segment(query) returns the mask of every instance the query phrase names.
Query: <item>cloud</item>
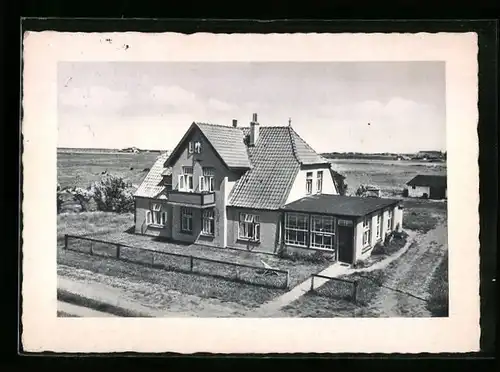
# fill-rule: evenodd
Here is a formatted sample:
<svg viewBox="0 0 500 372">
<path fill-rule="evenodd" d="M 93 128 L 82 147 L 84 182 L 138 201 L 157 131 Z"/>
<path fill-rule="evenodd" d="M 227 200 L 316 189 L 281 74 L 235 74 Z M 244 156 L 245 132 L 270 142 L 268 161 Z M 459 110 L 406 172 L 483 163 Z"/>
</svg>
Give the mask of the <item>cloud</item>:
<svg viewBox="0 0 500 372">
<path fill-rule="evenodd" d="M 100 109 L 104 108 L 115 109 L 119 109 L 125 105 L 128 97 L 128 91 L 112 90 L 102 86 L 92 86 L 90 87 L 80 87 L 62 88 L 59 95 L 59 102 L 64 106 L 92 109 Z"/>
<path fill-rule="evenodd" d="M 207 105 L 208 109 L 212 109 L 216 111 L 230 111 L 236 109 L 236 106 L 220 100 L 212 98 L 210 98 L 207 103 Z"/>
<path fill-rule="evenodd" d="M 154 86 L 150 92 L 150 96 L 155 102 L 175 106 L 183 106 L 192 105 L 196 103 L 197 99 L 196 95 L 192 92 L 182 88 L 178 86 Z"/>
</svg>

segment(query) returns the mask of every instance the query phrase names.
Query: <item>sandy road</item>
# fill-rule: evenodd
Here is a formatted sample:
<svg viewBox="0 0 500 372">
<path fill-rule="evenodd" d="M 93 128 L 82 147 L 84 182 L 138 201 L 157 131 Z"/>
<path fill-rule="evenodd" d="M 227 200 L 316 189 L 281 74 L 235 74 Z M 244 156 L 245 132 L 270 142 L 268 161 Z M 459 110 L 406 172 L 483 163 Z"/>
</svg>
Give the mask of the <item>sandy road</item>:
<svg viewBox="0 0 500 372">
<path fill-rule="evenodd" d="M 388 267 L 388 276 L 384 286 L 401 290 L 425 299 L 429 297 L 428 290 L 434 272 L 440 264 L 448 248 L 447 243 L 447 233 L 446 222 L 442 221 L 433 229 L 424 234 L 418 234 L 415 239 L 415 244 L 393 264 Z M 367 310 L 373 317 L 431 317 L 430 313 L 426 307 L 426 302 L 382 287 L 368 306 Z"/>
</svg>

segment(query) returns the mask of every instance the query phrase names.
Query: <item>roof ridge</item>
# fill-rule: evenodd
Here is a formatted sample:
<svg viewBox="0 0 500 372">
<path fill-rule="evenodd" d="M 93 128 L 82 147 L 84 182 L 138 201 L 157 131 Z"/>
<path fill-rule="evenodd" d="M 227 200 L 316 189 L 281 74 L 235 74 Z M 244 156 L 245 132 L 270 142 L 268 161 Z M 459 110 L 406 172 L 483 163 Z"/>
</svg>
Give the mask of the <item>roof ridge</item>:
<svg viewBox="0 0 500 372">
<path fill-rule="evenodd" d="M 290 138 L 290 140 L 292 148 L 292 153 L 297 161 L 300 163 L 302 163 L 299 158 L 297 154 L 295 141 L 293 137 L 293 132 L 294 132 L 291 126 L 287 126 Z"/>
<path fill-rule="evenodd" d="M 225 128 L 232 129 L 238 129 L 238 127 L 236 127 L 236 128 L 230 125 L 217 124 L 213 123 L 201 122 L 195 122 L 197 121 L 193 122 L 197 125 L 205 125 L 215 127 Z"/>
</svg>

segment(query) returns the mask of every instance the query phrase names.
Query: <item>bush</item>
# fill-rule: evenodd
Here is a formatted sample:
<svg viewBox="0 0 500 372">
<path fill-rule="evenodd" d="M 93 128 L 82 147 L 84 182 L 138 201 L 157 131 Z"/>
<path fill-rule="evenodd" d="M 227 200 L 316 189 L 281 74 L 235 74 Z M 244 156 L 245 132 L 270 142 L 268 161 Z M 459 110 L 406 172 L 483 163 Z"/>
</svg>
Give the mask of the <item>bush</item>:
<svg viewBox="0 0 500 372">
<path fill-rule="evenodd" d="M 386 252 L 385 248 L 383 244 L 379 242 L 377 242 L 374 247 L 372 251 L 372 254 L 375 255 L 379 255 L 386 254 Z"/>
<path fill-rule="evenodd" d="M 133 195 L 131 191 L 131 184 L 126 183 L 122 178 L 106 174 L 99 181 L 94 183 L 89 190 L 85 190 L 83 194 L 86 200 L 90 200 L 90 196 L 94 198 L 98 208 L 101 211 L 122 213 L 127 212 L 132 212 L 134 209 L 134 202 Z"/>
<path fill-rule="evenodd" d="M 333 170 L 332 169 L 332 173 L 334 181 L 338 189 L 339 194 L 342 195 L 346 195 L 348 189 L 348 185 L 345 181 L 346 177 L 337 172 Z"/>
</svg>

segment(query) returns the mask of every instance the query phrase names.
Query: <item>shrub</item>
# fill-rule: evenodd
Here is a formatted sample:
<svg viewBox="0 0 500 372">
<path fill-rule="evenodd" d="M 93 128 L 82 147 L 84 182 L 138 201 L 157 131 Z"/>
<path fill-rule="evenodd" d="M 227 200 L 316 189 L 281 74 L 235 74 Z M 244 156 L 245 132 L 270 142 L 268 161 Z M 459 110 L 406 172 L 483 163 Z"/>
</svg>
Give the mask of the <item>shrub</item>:
<svg viewBox="0 0 500 372">
<path fill-rule="evenodd" d="M 358 269 L 359 268 L 363 268 L 367 266 L 365 261 L 363 260 L 357 260 L 354 265 L 354 268 Z"/>
<path fill-rule="evenodd" d="M 94 198 L 99 210 L 109 212 L 116 212 L 121 213 L 128 212 L 132 212 L 134 208 L 134 204 L 133 195 L 131 191 L 131 184 L 126 183 L 122 178 L 106 174 L 99 181 L 94 183 L 89 190 L 84 191 L 84 196 L 90 200 L 89 196 Z"/>
<path fill-rule="evenodd" d="M 339 194 L 342 195 L 346 195 L 348 189 L 348 185 L 345 181 L 346 177 L 337 172 L 333 170 L 332 169 L 332 173 L 334 181 L 338 189 Z"/>
<path fill-rule="evenodd" d="M 372 251 L 372 254 L 375 255 L 379 255 L 386 254 L 386 251 L 384 246 L 381 242 L 377 242 L 374 247 Z"/>
</svg>

